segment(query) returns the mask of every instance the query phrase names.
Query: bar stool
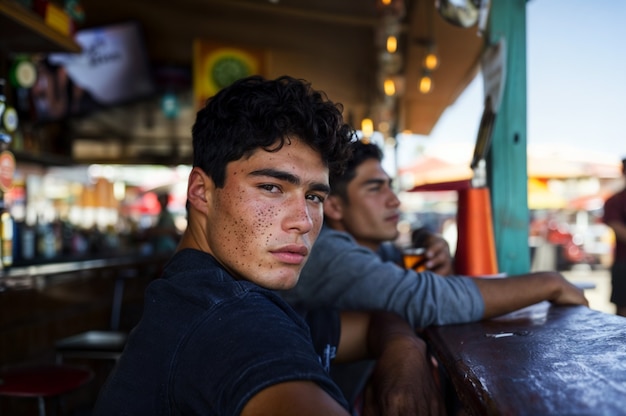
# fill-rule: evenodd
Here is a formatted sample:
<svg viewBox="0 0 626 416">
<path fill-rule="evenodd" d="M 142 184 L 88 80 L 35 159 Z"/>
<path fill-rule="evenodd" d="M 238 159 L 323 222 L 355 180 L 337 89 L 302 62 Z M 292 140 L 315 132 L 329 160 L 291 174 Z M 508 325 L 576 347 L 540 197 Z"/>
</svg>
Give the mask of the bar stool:
<svg viewBox="0 0 626 416">
<path fill-rule="evenodd" d="M 110 330 L 91 330 L 68 337 L 62 339 L 56 342 L 55 346 L 57 354 L 57 363 L 62 363 L 65 358 L 106 359 L 117 361 L 123 351 L 126 341 L 127 333 L 119 330 L 120 323 L 125 281 L 138 275 L 137 269 L 131 267 L 120 270 L 115 282 L 112 304 Z"/>
<path fill-rule="evenodd" d="M 59 398 L 63 395 L 73 392 L 90 382 L 94 375 L 91 370 L 75 366 L 52 364 L 32 364 L 30 365 L 8 366 L 0 370 L 0 396 L 27 398 L 36 398 L 38 402 L 39 416 L 46 416 L 46 398 Z"/>
<path fill-rule="evenodd" d="M 121 355 L 125 345 L 127 336 L 126 332 L 117 331 L 94 330 L 88 331 L 59 340 L 55 345 L 57 356 L 57 363 L 63 363 L 64 359 L 69 358 L 102 359 L 107 359 L 117 361 Z"/>
</svg>

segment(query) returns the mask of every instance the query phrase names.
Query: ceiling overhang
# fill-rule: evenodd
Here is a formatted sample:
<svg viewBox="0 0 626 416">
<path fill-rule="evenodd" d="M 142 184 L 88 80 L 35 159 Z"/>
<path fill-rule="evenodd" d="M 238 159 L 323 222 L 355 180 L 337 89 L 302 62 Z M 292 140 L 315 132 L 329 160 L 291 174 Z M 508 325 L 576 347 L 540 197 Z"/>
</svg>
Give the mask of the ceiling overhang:
<svg viewBox="0 0 626 416">
<path fill-rule="evenodd" d="M 266 62 L 264 75 L 271 77 L 287 74 L 309 80 L 315 88 L 325 91 L 331 99 L 344 105 L 344 116 L 358 129 L 362 118 L 369 116 L 383 95 L 378 69 L 380 46 L 376 44 L 376 36 L 381 24 L 381 17 L 375 1 L 351 0 L 282 0 L 275 2 L 263 0 L 136 0 L 131 2 L 124 0 L 83 0 L 86 17 L 85 28 L 131 20 L 139 21 L 143 31 L 150 61 L 154 64 L 187 66 L 191 69 L 193 58 L 192 46 L 195 39 L 203 39 L 225 45 L 254 49 L 263 52 Z M 447 107 L 453 103 L 476 75 L 479 68 L 479 59 L 484 41 L 479 35 L 476 26 L 465 29 L 452 25 L 441 18 L 435 10 L 434 0 L 404 0 L 406 12 L 401 23 L 400 51 L 404 57 L 400 74 L 405 85 L 395 98 L 394 114 L 398 130 L 428 135 Z M 433 72 L 434 88 L 429 94 L 419 93 L 417 85 L 425 50 L 419 41 L 428 38 L 435 42 L 440 60 L 438 68 Z M 179 120 L 187 132 L 193 122 L 191 110 L 188 120 Z M 132 137 L 132 131 L 121 125 L 116 128 Z"/>
</svg>

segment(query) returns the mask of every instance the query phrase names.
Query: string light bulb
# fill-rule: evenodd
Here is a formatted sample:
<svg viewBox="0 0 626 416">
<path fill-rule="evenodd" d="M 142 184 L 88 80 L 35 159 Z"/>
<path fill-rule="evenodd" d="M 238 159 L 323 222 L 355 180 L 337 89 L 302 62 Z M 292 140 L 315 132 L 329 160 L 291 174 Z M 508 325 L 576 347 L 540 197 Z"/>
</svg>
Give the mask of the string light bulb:
<svg viewBox="0 0 626 416">
<path fill-rule="evenodd" d="M 373 120 L 369 118 L 363 118 L 361 122 L 361 130 L 363 134 L 364 137 L 368 138 L 373 134 L 374 130 L 373 124 Z"/>
<path fill-rule="evenodd" d="M 394 96 L 396 93 L 396 88 L 394 80 L 390 78 L 388 78 L 384 80 L 383 88 L 386 96 Z"/>
<path fill-rule="evenodd" d="M 391 53 L 395 53 L 398 49 L 398 38 L 392 35 L 388 35 L 390 36 L 387 36 L 387 52 Z"/>
<path fill-rule="evenodd" d="M 424 68 L 430 71 L 431 71 L 437 68 L 439 64 L 439 60 L 434 46 L 430 45 L 427 50 L 427 53 L 424 58 L 423 62 Z"/>
<path fill-rule="evenodd" d="M 424 71 L 419 81 L 418 87 L 419 91 L 423 94 L 427 94 L 431 92 L 433 87 L 433 81 L 431 75 L 428 71 Z"/>
</svg>

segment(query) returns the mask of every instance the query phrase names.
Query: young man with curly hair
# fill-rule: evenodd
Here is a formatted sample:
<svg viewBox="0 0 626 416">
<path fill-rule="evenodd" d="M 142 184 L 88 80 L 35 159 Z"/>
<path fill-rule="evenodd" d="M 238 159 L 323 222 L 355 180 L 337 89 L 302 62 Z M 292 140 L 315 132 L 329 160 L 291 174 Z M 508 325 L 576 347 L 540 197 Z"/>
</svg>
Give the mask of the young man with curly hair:
<svg viewBox="0 0 626 416">
<path fill-rule="evenodd" d="M 443 409 L 429 373 L 425 345 L 403 319 L 387 312 L 336 313 L 332 310 L 312 310 L 304 319 L 275 292 L 295 286 L 322 226 L 324 201 L 330 192 L 329 173 L 339 172 L 348 153 L 353 132 L 343 121 L 340 108 L 305 82 L 285 76 L 274 80 L 252 77 L 237 81 L 219 92 L 199 112 L 192 130 L 194 154 L 193 167 L 188 180 L 188 226 L 171 261 L 165 266 L 162 276 L 147 287 L 143 317 L 129 337 L 125 350 L 99 396 L 94 415 L 183 415 L 347 415 L 351 408 L 327 372 L 331 358 L 348 360 L 368 357 L 377 358 L 378 383 L 367 407 L 370 414 L 441 414 Z"/>
</svg>

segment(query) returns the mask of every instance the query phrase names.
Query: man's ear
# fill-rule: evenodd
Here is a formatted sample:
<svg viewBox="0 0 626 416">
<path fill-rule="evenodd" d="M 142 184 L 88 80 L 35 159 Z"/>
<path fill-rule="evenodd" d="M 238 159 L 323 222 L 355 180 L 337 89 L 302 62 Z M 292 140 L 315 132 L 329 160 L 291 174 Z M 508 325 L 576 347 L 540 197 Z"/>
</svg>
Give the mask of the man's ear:
<svg viewBox="0 0 626 416">
<path fill-rule="evenodd" d="M 187 197 L 188 201 L 193 207 L 195 209 L 204 213 L 207 213 L 209 200 L 210 199 L 215 188 L 213 180 L 201 169 L 195 166 L 190 173 L 188 180 Z"/>
<path fill-rule="evenodd" d="M 340 196 L 334 195 L 329 195 L 324 201 L 324 216 L 328 218 L 336 221 L 340 221 L 343 217 L 343 201 Z"/>
</svg>

